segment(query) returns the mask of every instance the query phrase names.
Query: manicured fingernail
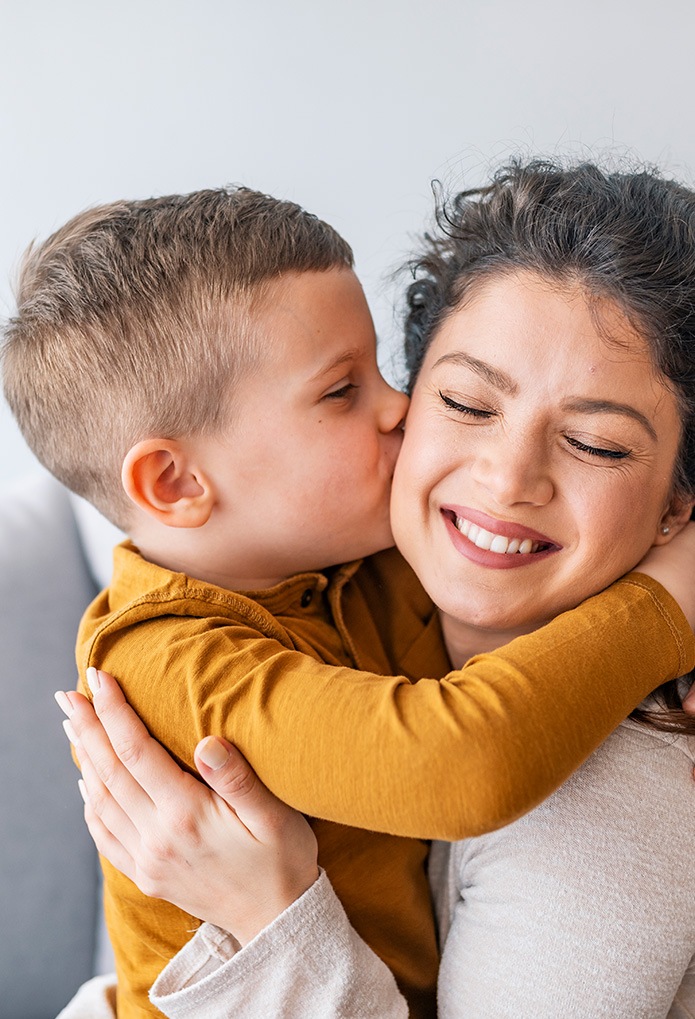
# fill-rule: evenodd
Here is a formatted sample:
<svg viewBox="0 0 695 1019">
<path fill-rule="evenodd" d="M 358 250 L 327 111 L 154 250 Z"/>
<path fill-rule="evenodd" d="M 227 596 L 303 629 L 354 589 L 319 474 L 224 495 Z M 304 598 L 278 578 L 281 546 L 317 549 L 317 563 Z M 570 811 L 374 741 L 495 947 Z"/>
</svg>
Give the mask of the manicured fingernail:
<svg viewBox="0 0 695 1019">
<path fill-rule="evenodd" d="M 95 667 L 89 667 L 86 671 L 86 677 L 90 691 L 94 694 L 99 690 L 101 682 L 98 672 Z"/>
<path fill-rule="evenodd" d="M 83 779 L 79 779 L 77 785 L 78 783 L 78 788 L 81 796 L 86 805 L 88 801 L 88 795 L 86 789 L 85 783 L 84 783 Z"/>
<path fill-rule="evenodd" d="M 65 719 L 62 724 L 65 732 L 71 744 L 76 747 L 79 747 L 79 740 L 77 735 L 69 720 Z"/>
<path fill-rule="evenodd" d="M 66 693 L 62 691 L 55 691 L 54 698 L 61 709 L 69 718 L 73 713 L 74 709 Z"/>
<path fill-rule="evenodd" d="M 229 757 L 229 752 L 221 742 L 215 737 L 211 736 L 202 741 L 198 748 L 197 752 L 200 759 L 205 765 L 213 770 L 217 770 L 225 764 Z"/>
</svg>

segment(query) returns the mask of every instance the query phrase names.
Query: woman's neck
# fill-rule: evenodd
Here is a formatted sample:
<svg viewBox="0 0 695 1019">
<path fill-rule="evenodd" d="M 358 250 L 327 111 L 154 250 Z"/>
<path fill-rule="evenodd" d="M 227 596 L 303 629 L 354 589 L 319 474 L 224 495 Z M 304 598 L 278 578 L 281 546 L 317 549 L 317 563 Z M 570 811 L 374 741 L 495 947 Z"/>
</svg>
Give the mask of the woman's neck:
<svg viewBox="0 0 695 1019">
<path fill-rule="evenodd" d="M 512 630 L 493 630 L 463 623 L 440 611 L 440 619 L 445 645 L 453 668 L 459 669 L 474 655 L 489 652 L 508 644 L 511 640 L 537 629 L 538 625 L 531 625 Z"/>
</svg>

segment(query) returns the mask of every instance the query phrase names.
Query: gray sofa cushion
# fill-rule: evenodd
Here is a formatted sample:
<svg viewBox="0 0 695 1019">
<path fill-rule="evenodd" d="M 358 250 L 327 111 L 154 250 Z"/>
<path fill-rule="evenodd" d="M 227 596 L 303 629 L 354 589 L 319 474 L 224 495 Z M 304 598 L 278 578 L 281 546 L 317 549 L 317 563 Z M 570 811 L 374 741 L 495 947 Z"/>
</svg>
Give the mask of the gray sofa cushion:
<svg viewBox="0 0 695 1019">
<path fill-rule="evenodd" d="M 53 690 L 75 687 L 74 641 L 81 612 L 97 592 L 83 555 L 67 493 L 50 477 L 41 476 L 0 494 L 0 777 L 0 913 L 3 925 L 0 953 L 0 1015 L 13 1019 L 52 1019 L 93 971 L 98 890 L 96 854 L 82 818 L 82 805 L 76 785 L 78 775 L 60 724 L 62 716 L 52 698 Z"/>
</svg>

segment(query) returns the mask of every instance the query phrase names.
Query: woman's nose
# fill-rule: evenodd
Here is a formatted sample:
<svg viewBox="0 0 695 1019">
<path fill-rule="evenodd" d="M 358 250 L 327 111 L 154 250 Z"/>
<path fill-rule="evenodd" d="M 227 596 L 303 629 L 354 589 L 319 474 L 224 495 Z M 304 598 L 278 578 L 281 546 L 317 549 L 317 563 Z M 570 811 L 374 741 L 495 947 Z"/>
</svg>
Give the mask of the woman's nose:
<svg viewBox="0 0 695 1019">
<path fill-rule="evenodd" d="M 521 443 L 517 444 L 496 444 L 494 448 L 481 451 L 474 464 L 473 473 L 476 480 L 500 506 L 510 506 L 517 504 L 546 505 L 554 494 L 554 484 L 542 451 L 530 444 Z"/>
</svg>

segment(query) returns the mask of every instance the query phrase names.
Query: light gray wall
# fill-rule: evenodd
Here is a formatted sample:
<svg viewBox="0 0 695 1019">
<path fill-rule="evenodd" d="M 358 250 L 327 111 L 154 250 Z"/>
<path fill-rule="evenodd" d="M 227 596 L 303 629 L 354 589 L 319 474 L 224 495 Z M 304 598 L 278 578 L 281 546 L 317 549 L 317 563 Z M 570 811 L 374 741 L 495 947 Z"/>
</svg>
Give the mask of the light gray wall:
<svg viewBox="0 0 695 1019">
<path fill-rule="evenodd" d="M 479 183 L 491 165 L 512 152 L 598 152 L 618 146 L 690 180 L 695 164 L 693 125 L 695 8 L 689 0 L 582 0 L 573 4 L 550 0 L 293 0 L 0 0 L 0 314 L 12 312 L 9 277 L 21 251 L 33 236 L 44 236 L 84 206 L 121 197 L 141 197 L 238 181 L 299 201 L 334 224 L 352 242 L 381 336 L 395 344 L 390 293 L 381 279 L 401 258 L 429 211 L 431 177 Z M 3 407 L 0 413 L 0 484 L 33 468 L 33 461 Z"/>
</svg>

